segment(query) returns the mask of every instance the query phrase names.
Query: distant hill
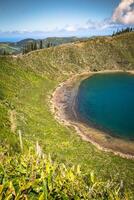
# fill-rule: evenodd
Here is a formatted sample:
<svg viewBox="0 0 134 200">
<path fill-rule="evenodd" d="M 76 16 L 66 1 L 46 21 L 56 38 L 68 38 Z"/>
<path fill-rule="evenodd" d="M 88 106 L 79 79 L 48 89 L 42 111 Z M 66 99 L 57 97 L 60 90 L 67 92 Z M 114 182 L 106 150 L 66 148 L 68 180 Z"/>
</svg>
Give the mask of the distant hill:
<svg viewBox="0 0 134 200">
<path fill-rule="evenodd" d="M 49 43 L 52 46 L 57 46 L 63 44 L 70 43 L 78 41 L 82 40 L 80 41 L 82 41 L 86 39 L 86 38 L 69 37 L 49 37 L 45 39 L 40 39 L 37 40 L 30 38 L 25 39 L 18 42 L 1 42 L 0 45 L 0 54 L 3 54 L 4 52 L 4 51 L 8 54 L 18 54 L 23 52 L 23 49 L 27 44 L 36 42 L 37 44 L 38 49 L 39 47 L 40 41 L 42 40 L 43 48 L 47 48 Z"/>
<path fill-rule="evenodd" d="M 37 40 L 30 38 L 26 38 L 28 39 L 21 40 L 18 42 L 10 43 L 11 46 L 16 46 L 21 47 L 26 44 L 32 42 L 36 41 Z"/>
<path fill-rule="evenodd" d="M 15 45 L 11 45 L 11 43 L 7 42 L 2 43 L 4 42 L 0 43 L 0 55 L 3 55 L 4 53 L 5 52 L 9 54 L 17 54 L 21 52 L 21 51 L 20 47 L 19 47 Z"/>
</svg>

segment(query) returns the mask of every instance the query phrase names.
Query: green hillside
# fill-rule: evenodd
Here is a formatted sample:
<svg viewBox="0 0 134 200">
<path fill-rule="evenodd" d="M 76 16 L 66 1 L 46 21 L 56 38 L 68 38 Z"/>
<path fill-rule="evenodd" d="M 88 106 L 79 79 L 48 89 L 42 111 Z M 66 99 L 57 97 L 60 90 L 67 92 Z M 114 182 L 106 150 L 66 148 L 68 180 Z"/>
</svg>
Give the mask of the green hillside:
<svg viewBox="0 0 134 200">
<path fill-rule="evenodd" d="M 93 71 L 97 71 L 107 69 L 113 69 L 134 70 L 134 47 L 133 43 L 134 39 L 134 33 L 132 32 L 113 37 L 100 37 L 84 41 L 67 44 L 55 47 L 35 51 L 22 56 L 15 57 L 7 56 L 1 56 L 0 59 L 0 143 L 1 147 L 0 154 L 1 165 L 0 170 L 0 177 L 5 177 L 3 183 L 3 178 L 0 178 L 0 195 L 2 186 L 7 181 L 11 181 L 14 185 L 14 177 L 21 177 L 21 173 L 19 173 L 14 169 L 12 160 L 17 160 L 14 162 L 19 162 L 19 155 L 21 151 L 19 141 L 19 132 L 22 132 L 23 148 L 23 155 L 26 159 L 30 148 L 34 148 L 37 141 L 46 155 L 50 154 L 54 161 L 60 163 L 64 163 L 68 166 L 76 165 L 80 165 L 83 176 L 87 175 L 94 171 L 95 177 L 101 182 L 106 182 L 104 187 L 100 187 L 100 198 L 101 199 L 122 199 L 124 197 L 115 198 L 106 193 L 106 197 L 103 191 L 109 186 L 106 186 L 107 181 L 114 184 L 111 193 L 116 191 L 118 185 L 123 185 L 124 190 L 128 190 L 128 197 L 123 199 L 134 199 L 134 195 L 133 191 L 134 185 L 134 160 L 129 160 L 116 156 L 111 153 L 102 152 L 91 144 L 81 140 L 73 128 L 65 127 L 57 122 L 50 110 L 50 101 L 51 95 L 55 88 L 62 82 L 74 74 L 90 70 Z M 72 195 L 74 191 L 78 192 L 78 188 L 68 193 L 70 186 L 65 186 L 67 195 L 58 199 L 73 199 L 68 194 Z M 27 179 L 23 180 L 25 186 L 29 181 L 31 175 L 27 175 Z M 93 195 L 88 199 L 98 199 L 98 197 Z M 14 174 L 7 175 L 8 170 Z M 28 164 L 24 158 L 24 166 Z M 36 189 L 41 184 L 35 184 Z M 79 196 L 74 199 L 81 199 L 83 198 Z M 85 183 L 81 183 L 85 189 Z M 36 181 L 36 177 L 33 177 L 34 181 Z M 27 195 L 29 190 L 25 190 Z M 10 189 L 8 193 L 12 193 Z M 42 191 L 38 193 L 41 195 Z M 88 196 L 84 197 L 85 200 Z M 99 193 L 97 189 L 97 195 Z M 101 195 L 103 192 L 103 198 Z M 22 199 L 27 199 L 23 197 Z M 53 199 L 49 197 L 48 199 Z"/>
<path fill-rule="evenodd" d="M 0 55 L 3 55 L 6 51 L 6 54 L 16 54 L 20 53 L 20 48 L 19 47 L 10 45 L 10 43 L 0 43 Z"/>
<path fill-rule="evenodd" d="M 12 55 L 17 54 L 23 53 L 23 49 L 27 46 L 32 43 L 36 43 L 38 50 L 40 46 L 40 41 L 42 41 L 42 48 L 48 48 L 48 46 L 58 46 L 64 44 L 73 42 L 78 41 L 83 41 L 87 39 L 85 38 L 69 37 L 49 37 L 45 39 L 36 39 L 38 40 L 30 38 L 29 38 L 22 40 L 21 40 L 17 42 L 4 42 L 6 43 L 0 42 L 0 55 L 3 55 L 4 53 Z"/>
</svg>

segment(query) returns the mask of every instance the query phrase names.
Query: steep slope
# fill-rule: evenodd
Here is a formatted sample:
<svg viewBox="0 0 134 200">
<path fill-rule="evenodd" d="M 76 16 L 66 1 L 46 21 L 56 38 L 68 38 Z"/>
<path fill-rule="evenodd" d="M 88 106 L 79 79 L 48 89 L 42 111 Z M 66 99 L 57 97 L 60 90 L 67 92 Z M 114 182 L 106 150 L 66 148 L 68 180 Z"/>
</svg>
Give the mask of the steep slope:
<svg viewBox="0 0 134 200">
<path fill-rule="evenodd" d="M 44 50 L 40 51 L 36 51 L 32 53 L 27 54 L 23 59 L 29 66 L 31 65 L 33 69 L 39 72 L 49 73 L 49 69 L 51 74 L 52 74 L 51 70 L 55 70 L 57 73 L 57 68 L 60 73 L 68 73 L 79 71 L 87 70 L 96 71 L 106 69 L 122 69 L 126 70 L 128 69 L 132 69 L 134 65 L 134 46 L 133 48 L 134 32 L 125 34 L 115 37 L 100 37 L 82 42 L 77 42 L 72 44 L 68 44 L 57 47 L 51 48 Z"/>
<path fill-rule="evenodd" d="M 117 69 L 130 70 L 134 69 L 134 48 L 133 44 L 134 38 L 134 33 L 129 33 L 114 37 L 99 37 L 94 39 L 81 42 L 76 42 L 73 44 L 68 44 L 43 50 L 33 52 L 16 58 L 6 56 L 0 57 L 0 122 L 0 145 L 10 149 L 10 153 L 14 153 L 16 151 L 20 151 L 18 138 L 18 131 L 20 130 L 22 134 L 24 148 L 27 152 L 27 149 L 38 141 L 44 152 L 51 153 L 52 158 L 71 164 L 79 164 L 82 166 L 82 170 L 87 173 L 91 170 L 95 170 L 96 175 L 101 179 L 105 180 L 112 177 L 113 180 L 119 182 L 123 180 L 125 187 L 130 189 L 134 187 L 133 173 L 134 161 L 121 158 L 112 154 L 99 151 L 92 145 L 81 140 L 72 128 L 67 128 L 59 124 L 54 118 L 50 110 L 50 105 L 49 101 L 52 93 L 59 83 L 65 80 L 73 74 L 89 70 L 96 71 L 106 69 Z M 15 123 L 14 129 L 12 129 L 12 123 Z"/>
</svg>

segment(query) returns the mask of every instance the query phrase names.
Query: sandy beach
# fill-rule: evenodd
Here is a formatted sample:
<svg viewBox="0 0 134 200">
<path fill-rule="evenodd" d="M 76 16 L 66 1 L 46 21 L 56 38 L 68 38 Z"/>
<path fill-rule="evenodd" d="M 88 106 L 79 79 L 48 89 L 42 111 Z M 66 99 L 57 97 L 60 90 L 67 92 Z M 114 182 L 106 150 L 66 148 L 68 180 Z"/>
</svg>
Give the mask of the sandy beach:
<svg viewBox="0 0 134 200">
<path fill-rule="evenodd" d="M 91 126 L 81 121 L 79 118 L 75 108 L 77 95 L 79 87 L 81 81 L 97 73 L 109 73 L 124 72 L 120 70 L 105 70 L 107 71 L 93 72 L 85 72 L 80 74 L 76 74 L 66 81 L 60 84 L 55 90 L 52 95 L 51 102 L 51 109 L 56 119 L 61 123 L 67 126 L 71 126 L 75 128 L 77 134 L 84 140 L 91 143 L 97 147 L 99 149 L 104 151 L 111 152 L 124 158 L 130 159 L 134 159 L 134 141 L 128 141 L 118 138 L 114 137 L 111 135 L 107 133 L 102 130 L 97 129 L 96 127 L 91 124 Z M 126 71 L 129 73 L 134 74 L 134 71 Z"/>
</svg>

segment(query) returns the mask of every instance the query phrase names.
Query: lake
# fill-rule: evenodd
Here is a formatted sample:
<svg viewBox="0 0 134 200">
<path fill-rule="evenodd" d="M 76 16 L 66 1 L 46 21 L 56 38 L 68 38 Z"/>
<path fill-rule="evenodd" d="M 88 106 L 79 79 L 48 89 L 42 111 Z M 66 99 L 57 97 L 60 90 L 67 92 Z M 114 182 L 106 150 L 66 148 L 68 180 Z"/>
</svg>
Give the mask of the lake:
<svg viewBox="0 0 134 200">
<path fill-rule="evenodd" d="M 79 88 L 77 98 L 76 106 L 78 115 L 81 121 L 83 121 L 89 125 L 93 124 L 92 125 L 99 129 L 104 130 L 109 133 L 115 137 L 118 137 L 126 139 L 133 140 L 134 138 L 134 75 L 127 73 L 123 73 L 119 72 L 117 73 L 104 73 L 96 74 L 82 81 Z"/>
</svg>

